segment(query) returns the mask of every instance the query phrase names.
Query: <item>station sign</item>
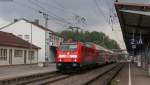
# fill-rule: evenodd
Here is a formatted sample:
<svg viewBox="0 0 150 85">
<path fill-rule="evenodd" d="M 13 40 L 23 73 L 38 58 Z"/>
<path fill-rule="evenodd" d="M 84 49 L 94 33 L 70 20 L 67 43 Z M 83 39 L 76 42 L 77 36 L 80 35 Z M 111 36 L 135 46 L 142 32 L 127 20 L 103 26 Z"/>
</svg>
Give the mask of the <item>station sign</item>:
<svg viewBox="0 0 150 85">
<path fill-rule="evenodd" d="M 136 49 L 136 45 L 135 44 L 131 46 L 133 47 L 131 48 Z"/>
<path fill-rule="evenodd" d="M 131 45 L 134 45 L 135 43 L 135 39 L 131 39 L 130 42 Z"/>
</svg>

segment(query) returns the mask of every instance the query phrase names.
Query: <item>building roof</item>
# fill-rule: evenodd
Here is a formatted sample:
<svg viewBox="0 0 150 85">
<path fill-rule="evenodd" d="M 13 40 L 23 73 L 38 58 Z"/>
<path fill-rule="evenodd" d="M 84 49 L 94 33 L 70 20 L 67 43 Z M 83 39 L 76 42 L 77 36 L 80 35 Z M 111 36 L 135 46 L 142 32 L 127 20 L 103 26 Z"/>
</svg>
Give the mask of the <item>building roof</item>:
<svg viewBox="0 0 150 85">
<path fill-rule="evenodd" d="M 4 29 L 5 28 L 18 22 L 22 20 L 23 20 L 36 26 L 39 27 L 39 28 L 45 30 L 43 31 L 48 31 L 55 35 L 56 35 L 56 33 L 48 28 L 46 28 L 43 26 L 32 21 L 30 21 L 24 18 L 20 18 L 22 19 L 19 19 L 5 26 L 0 28 L 0 29 Z"/>
<path fill-rule="evenodd" d="M 150 7 L 150 4 L 140 3 L 135 3 L 123 2 L 115 2 L 115 5 L 121 6 L 134 7 Z"/>
<path fill-rule="evenodd" d="M 122 31 L 125 43 L 126 43 L 126 45 L 128 52 L 132 54 L 132 53 L 136 54 L 137 53 L 142 49 L 144 48 L 145 49 L 148 44 L 149 46 L 150 36 L 150 23 L 149 25 L 150 19 L 150 4 L 144 4 L 130 3 L 116 2 L 115 5 L 118 16 Z M 143 45 L 142 47 L 141 49 L 141 45 Z"/>
<path fill-rule="evenodd" d="M 30 48 L 35 49 L 40 49 L 40 48 L 22 39 L 16 36 L 11 33 L 4 32 L 0 31 L 0 46 L 5 46 L 12 47 L 25 48 L 32 49 Z"/>
<path fill-rule="evenodd" d="M 46 31 L 48 31 L 54 34 L 56 34 L 56 33 L 48 28 L 45 27 L 41 25 L 34 22 L 32 22 L 28 20 L 23 18 L 23 19 L 20 20 L 25 20 L 25 21 L 34 25 Z"/>
</svg>

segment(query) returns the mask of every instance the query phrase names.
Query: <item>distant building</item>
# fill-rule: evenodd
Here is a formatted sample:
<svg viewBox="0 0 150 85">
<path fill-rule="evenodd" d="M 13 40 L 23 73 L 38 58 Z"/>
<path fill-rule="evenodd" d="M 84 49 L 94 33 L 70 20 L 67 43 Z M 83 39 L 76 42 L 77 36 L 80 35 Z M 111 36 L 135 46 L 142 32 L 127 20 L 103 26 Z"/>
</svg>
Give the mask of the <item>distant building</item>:
<svg viewBox="0 0 150 85">
<path fill-rule="evenodd" d="M 41 50 L 40 50 L 38 55 L 39 55 L 38 61 L 41 62 L 45 62 L 45 60 L 48 60 L 50 62 L 55 62 L 56 51 L 56 47 L 60 45 L 61 42 L 63 42 L 63 38 L 58 36 L 51 30 L 40 25 L 38 20 L 36 20 L 33 22 L 30 21 L 25 19 L 21 19 L 19 20 L 15 19 L 14 22 L 8 25 L 1 28 L 0 29 L 1 31 L 13 33 L 15 35 L 31 43 L 32 43 L 41 48 Z"/>
<path fill-rule="evenodd" d="M 38 49 L 40 49 L 40 48 L 32 44 L 31 44 L 28 42 L 10 33 L 8 33 L 0 31 L 0 65 L 9 65 L 24 64 L 30 64 L 37 63 L 38 61 Z"/>
</svg>

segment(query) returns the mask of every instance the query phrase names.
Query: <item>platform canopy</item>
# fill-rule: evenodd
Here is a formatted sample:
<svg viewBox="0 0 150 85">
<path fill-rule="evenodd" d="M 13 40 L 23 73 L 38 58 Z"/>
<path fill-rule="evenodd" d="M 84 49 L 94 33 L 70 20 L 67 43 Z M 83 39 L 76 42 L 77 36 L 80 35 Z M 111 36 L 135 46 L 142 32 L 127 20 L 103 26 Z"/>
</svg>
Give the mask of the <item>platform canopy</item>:
<svg viewBox="0 0 150 85">
<path fill-rule="evenodd" d="M 130 54 L 135 53 L 133 54 L 140 53 L 138 52 L 143 50 L 141 49 L 147 49 L 145 48 L 149 47 L 150 43 L 149 44 L 150 38 L 150 4 L 142 4 L 132 3 L 120 2 L 116 2 L 115 5 L 117 13 L 121 27 L 124 39 L 127 49 Z"/>
</svg>

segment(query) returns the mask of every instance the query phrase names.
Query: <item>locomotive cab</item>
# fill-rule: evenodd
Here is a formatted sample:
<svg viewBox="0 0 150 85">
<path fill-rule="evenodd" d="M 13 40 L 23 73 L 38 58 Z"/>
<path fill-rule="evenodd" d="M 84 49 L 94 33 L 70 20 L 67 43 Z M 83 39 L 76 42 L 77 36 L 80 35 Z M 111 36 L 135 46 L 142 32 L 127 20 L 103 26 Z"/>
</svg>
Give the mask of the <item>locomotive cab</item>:
<svg viewBox="0 0 150 85">
<path fill-rule="evenodd" d="M 65 71 L 66 73 L 66 71 L 75 70 L 75 69 L 80 67 L 80 62 L 78 50 L 79 48 L 78 43 L 64 43 L 62 44 L 61 44 L 59 48 L 57 50 L 57 56 L 56 60 L 57 64 L 56 62 L 57 68 L 57 69 L 61 71 Z"/>
</svg>

